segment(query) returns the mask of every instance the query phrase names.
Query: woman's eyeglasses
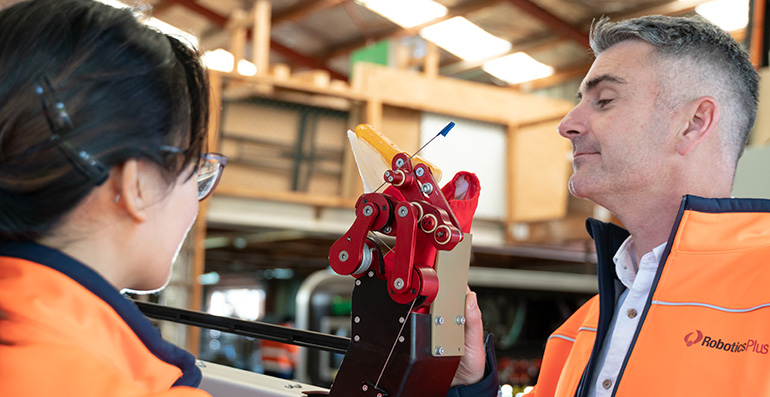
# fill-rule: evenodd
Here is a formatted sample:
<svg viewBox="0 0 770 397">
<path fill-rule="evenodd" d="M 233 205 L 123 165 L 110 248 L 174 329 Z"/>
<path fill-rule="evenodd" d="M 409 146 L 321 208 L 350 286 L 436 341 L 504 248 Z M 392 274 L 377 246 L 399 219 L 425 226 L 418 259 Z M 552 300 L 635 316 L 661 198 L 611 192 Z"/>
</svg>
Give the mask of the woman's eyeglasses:
<svg viewBox="0 0 770 397">
<path fill-rule="evenodd" d="M 227 157 L 221 154 L 215 153 L 202 153 L 199 165 L 197 169 L 198 196 L 198 200 L 202 201 L 210 195 L 219 182 L 224 168 L 227 163 Z M 176 154 L 184 154 L 185 150 L 175 147 L 165 145 L 160 147 L 160 151 Z"/>
</svg>

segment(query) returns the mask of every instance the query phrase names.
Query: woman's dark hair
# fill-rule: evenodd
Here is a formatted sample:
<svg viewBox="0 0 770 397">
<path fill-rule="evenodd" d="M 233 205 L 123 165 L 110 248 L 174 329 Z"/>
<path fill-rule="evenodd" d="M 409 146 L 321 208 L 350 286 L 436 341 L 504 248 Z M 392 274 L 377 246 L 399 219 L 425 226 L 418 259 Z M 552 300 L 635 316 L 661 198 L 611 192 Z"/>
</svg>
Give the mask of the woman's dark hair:
<svg viewBox="0 0 770 397">
<path fill-rule="evenodd" d="M 92 178 L 81 168 L 96 165 L 107 171 L 129 159 L 143 159 L 156 163 L 169 184 L 192 164 L 197 162 L 204 145 L 208 119 L 209 90 L 206 75 L 197 52 L 175 38 L 140 24 L 130 9 L 119 9 L 90 0 L 31 0 L 0 10 L 0 161 L 0 239 L 33 240 L 44 236 L 88 195 L 104 178 Z M 184 161 L 159 149 L 165 145 L 185 148 Z M 66 126 L 60 126 L 61 110 L 65 110 Z M 77 160 L 75 153 L 89 161 Z"/>
</svg>

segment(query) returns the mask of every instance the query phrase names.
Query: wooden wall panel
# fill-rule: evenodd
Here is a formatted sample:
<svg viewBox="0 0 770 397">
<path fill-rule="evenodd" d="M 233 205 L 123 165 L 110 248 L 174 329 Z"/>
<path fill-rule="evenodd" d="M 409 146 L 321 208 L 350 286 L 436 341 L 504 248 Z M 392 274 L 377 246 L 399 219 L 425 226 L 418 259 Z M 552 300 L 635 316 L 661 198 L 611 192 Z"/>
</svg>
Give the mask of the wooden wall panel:
<svg viewBox="0 0 770 397">
<path fill-rule="evenodd" d="M 419 147 L 421 117 L 421 112 L 416 110 L 386 105 L 383 108 L 382 124 L 373 126 L 382 132 L 396 144 L 402 150 L 413 154 Z"/>
<path fill-rule="evenodd" d="M 298 113 L 290 108 L 283 109 L 275 107 L 256 106 L 245 102 L 226 102 L 222 111 L 223 115 L 222 131 L 225 136 L 239 136 L 270 139 L 282 143 L 291 144 L 295 139 L 298 122 Z"/>
<path fill-rule="evenodd" d="M 570 143 L 555 132 L 559 121 L 552 121 L 520 128 L 510 127 L 509 132 L 508 168 L 509 176 L 509 209 L 508 220 L 510 224 L 522 222 L 540 221 L 561 218 L 566 215 L 568 196 L 568 180 L 571 174 L 571 166 L 569 161 Z"/>
<path fill-rule="evenodd" d="M 279 102 L 251 101 L 231 102 L 224 104 L 221 152 L 231 158 L 218 190 L 222 192 L 235 191 L 301 192 L 326 196 L 341 196 L 344 150 L 347 150 L 347 121 L 339 112 L 329 113 L 324 109 Z M 299 178 L 294 180 L 300 130 L 304 122 L 305 132 L 301 150 L 303 159 L 300 163 Z M 301 115 L 304 111 L 307 116 L 303 122 Z"/>
</svg>

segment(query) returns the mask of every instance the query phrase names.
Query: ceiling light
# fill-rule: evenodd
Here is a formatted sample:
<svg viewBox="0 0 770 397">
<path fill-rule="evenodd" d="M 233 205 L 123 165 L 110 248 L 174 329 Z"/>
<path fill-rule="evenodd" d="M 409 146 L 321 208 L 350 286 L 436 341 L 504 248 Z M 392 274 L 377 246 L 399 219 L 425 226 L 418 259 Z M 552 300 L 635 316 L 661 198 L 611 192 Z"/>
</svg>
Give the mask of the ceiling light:
<svg viewBox="0 0 770 397">
<path fill-rule="evenodd" d="M 359 0 L 358 2 L 367 8 L 379 14 L 404 28 L 409 28 L 417 26 L 443 16 L 447 14 L 447 8 L 444 6 L 431 0 Z"/>
<path fill-rule="evenodd" d="M 224 72 L 233 72 L 234 58 L 233 53 L 231 53 L 221 48 L 213 51 L 207 51 L 203 54 L 202 59 L 205 66 L 209 69 Z"/>
<path fill-rule="evenodd" d="M 702 16 L 726 31 L 733 31 L 745 28 L 748 24 L 749 18 L 749 0 L 716 0 L 701 4 L 695 7 L 695 11 Z"/>
<path fill-rule="evenodd" d="M 161 32 L 168 35 L 179 39 L 182 43 L 187 44 L 196 49 L 199 43 L 199 42 L 197 37 L 174 26 L 153 17 L 143 18 L 140 13 L 140 19 L 144 25 L 152 27 Z M 131 7 L 117 0 L 96 0 L 102 3 L 106 4 L 119 9 L 128 8 Z"/>
<path fill-rule="evenodd" d="M 483 63 L 482 69 L 486 72 L 510 84 L 516 84 L 549 76 L 554 73 L 554 68 L 539 62 L 523 52 L 519 52 L 508 55 Z"/>
<path fill-rule="evenodd" d="M 242 75 L 247 76 L 255 76 L 257 73 L 257 66 L 253 63 L 244 59 L 238 60 L 237 68 L 237 72 Z"/>
<path fill-rule="evenodd" d="M 462 17 L 455 17 L 425 28 L 419 32 L 422 37 L 466 61 L 480 60 L 504 53 L 511 49 L 511 43 L 492 35 L 466 19 Z"/>
</svg>

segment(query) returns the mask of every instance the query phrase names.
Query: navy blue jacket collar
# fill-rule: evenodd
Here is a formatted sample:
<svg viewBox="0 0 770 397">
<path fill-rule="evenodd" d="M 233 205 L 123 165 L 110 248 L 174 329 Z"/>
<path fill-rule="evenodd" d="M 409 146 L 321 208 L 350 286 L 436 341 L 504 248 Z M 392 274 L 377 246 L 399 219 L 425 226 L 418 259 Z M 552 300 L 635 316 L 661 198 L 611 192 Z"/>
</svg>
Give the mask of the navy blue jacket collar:
<svg viewBox="0 0 770 397">
<path fill-rule="evenodd" d="M 194 355 L 162 339 L 160 333 L 131 300 L 122 295 L 102 277 L 89 267 L 57 250 L 32 242 L 16 242 L 0 241 L 0 256 L 14 257 L 31 261 L 51 268 L 71 278 L 96 295 L 112 307 L 123 319 L 145 345 L 150 352 L 163 361 L 178 367 L 184 373 L 173 385 L 197 387 L 200 383 L 202 376 L 200 370 L 196 365 Z"/>
</svg>

